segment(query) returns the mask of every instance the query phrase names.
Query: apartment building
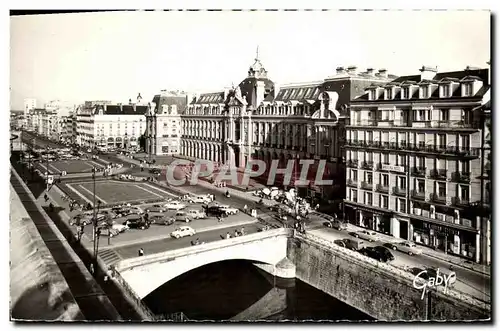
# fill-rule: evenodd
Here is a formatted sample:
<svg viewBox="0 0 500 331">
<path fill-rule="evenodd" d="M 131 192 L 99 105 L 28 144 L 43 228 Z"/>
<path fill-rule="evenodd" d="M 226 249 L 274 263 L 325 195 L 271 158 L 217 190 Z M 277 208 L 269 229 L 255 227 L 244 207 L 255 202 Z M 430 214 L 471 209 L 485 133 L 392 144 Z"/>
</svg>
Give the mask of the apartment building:
<svg viewBox="0 0 500 331">
<path fill-rule="evenodd" d="M 23 113 L 25 122 L 22 124 L 28 128 L 29 128 L 31 124 L 31 113 L 37 106 L 37 100 L 34 98 L 27 98 L 25 99 L 24 100 L 24 104 Z"/>
<path fill-rule="evenodd" d="M 386 83 L 396 78 L 383 69 L 376 71 L 370 68 L 365 72 L 360 72 L 353 66 L 347 68 L 338 67 L 335 75 L 320 81 L 279 86 L 270 79 L 266 70 L 257 55 L 254 63 L 250 66 L 247 76 L 238 86 L 224 89 L 224 91 L 200 94 L 191 101 L 182 116 L 183 132 L 181 143 L 181 153 L 190 157 L 210 160 L 222 163 L 228 163 L 243 168 L 250 159 L 260 159 L 266 163 L 269 171 L 272 160 L 279 160 L 279 167 L 285 169 L 289 160 L 294 160 L 293 177 L 288 186 L 297 187 L 301 194 L 327 200 L 342 200 L 345 194 L 345 174 L 341 144 L 345 138 L 344 122 L 348 115 L 347 111 L 350 100 L 356 96 L 364 93 L 364 89 L 374 83 Z M 324 178 L 334 180 L 334 185 L 330 187 L 311 184 L 304 186 L 296 185 L 295 180 L 301 170 L 299 159 L 312 159 L 316 162 L 310 167 L 308 178 L 314 180 L 318 166 L 319 160 L 327 160 Z M 277 176 L 273 186 L 283 186 L 283 176 Z M 267 184 L 268 171 L 260 178 Z"/>
<path fill-rule="evenodd" d="M 181 144 L 182 126 L 181 113 L 185 110 L 189 97 L 187 93 L 182 91 L 172 91 L 162 90 L 160 94 L 155 95 L 151 104 L 150 110 L 146 115 L 146 119 L 147 123 L 145 136 L 146 152 L 151 155 L 173 155 L 181 153 L 180 148 Z"/>
<path fill-rule="evenodd" d="M 129 99 L 129 104 L 113 103 L 109 101 L 88 101 L 77 109 L 77 131 L 76 138 L 79 145 L 93 148 L 98 147 L 134 149 L 139 147 L 139 139 L 146 129 L 146 114 L 149 108 L 147 104 L 142 103 L 142 98 L 139 93 L 136 103 Z"/>
<path fill-rule="evenodd" d="M 423 66 L 418 75 L 400 77 L 385 84 L 374 84 L 366 89 L 366 93 L 352 100 L 350 110 L 350 123 L 347 127 L 347 140 L 345 145 L 347 169 L 345 217 L 352 223 L 400 238 L 413 241 L 473 260 L 486 262 L 489 258 L 485 251 L 488 245 L 489 219 L 487 208 L 483 208 L 485 203 L 485 168 L 482 164 L 484 121 L 482 106 L 489 98 L 490 86 L 487 69 L 467 68 L 461 71 L 437 73 L 437 68 Z"/>
</svg>

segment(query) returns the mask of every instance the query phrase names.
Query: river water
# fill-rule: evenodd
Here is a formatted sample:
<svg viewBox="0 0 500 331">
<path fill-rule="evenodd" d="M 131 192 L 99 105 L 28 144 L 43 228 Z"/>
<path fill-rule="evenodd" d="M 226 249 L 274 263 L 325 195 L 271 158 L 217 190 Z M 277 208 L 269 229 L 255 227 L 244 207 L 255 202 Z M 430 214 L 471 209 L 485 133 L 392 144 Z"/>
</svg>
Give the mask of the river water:
<svg viewBox="0 0 500 331">
<path fill-rule="evenodd" d="M 298 280 L 282 282 L 275 279 L 254 266 L 250 261 L 233 260 L 210 264 L 184 274 L 165 284 L 149 295 L 143 300 L 153 313 L 160 315 L 167 315 L 180 312 L 184 313 L 186 317 L 192 320 L 241 320 L 245 321 L 258 320 L 357 320 L 372 320 L 374 319 L 348 305 Z"/>
</svg>

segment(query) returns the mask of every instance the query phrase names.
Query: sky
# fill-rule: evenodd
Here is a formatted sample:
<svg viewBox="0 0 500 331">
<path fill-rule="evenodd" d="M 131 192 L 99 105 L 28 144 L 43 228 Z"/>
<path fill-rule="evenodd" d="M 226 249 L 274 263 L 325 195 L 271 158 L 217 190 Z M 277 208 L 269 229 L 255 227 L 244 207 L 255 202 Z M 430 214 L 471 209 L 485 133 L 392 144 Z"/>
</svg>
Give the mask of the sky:
<svg viewBox="0 0 500 331">
<path fill-rule="evenodd" d="M 10 73 L 11 109 L 23 109 L 23 98 L 36 98 L 39 106 L 48 101 L 58 99 L 80 104 L 87 100 L 108 100 L 125 102 L 140 92 L 144 100 L 149 100 L 162 89 L 196 92 L 214 92 L 242 81 L 254 59 L 259 45 L 259 56 L 271 79 L 280 84 L 321 80 L 335 74 L 335 67 L 354 65 L 363 70 L 368 67 L 383 68 L 396 75 L 417 74 L 422 65 L 438 66 L 439 71 L 463 70 L 467 65 L 485 67 L 490 59 L 490 13 L 486 11 L 378 11 L 246 12 L 202 12 L 121 12 L 41 15 L 10 17 Z"/>
</svg>

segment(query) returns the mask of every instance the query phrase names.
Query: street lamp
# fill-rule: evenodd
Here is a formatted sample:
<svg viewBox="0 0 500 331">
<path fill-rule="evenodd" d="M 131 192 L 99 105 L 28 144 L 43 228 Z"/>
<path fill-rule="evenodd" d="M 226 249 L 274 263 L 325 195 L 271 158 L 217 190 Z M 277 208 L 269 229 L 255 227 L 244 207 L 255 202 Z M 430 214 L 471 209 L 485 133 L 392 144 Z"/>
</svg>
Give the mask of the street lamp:
<svg viewBox="0 0 500 331">
<path fill-rule="evenodd" d="M 93 239 L 94 259 L 97 263 L 98 245 L 98 243 L 100 234 L 100 230 L 97 225 L 97 214 L 100 208 L 101 202 L 102 201 L 98 201 L 96 210 L 96 171 L 97 170 L 94 166 L 92 169 L 93 191 Z"/>
</svg>

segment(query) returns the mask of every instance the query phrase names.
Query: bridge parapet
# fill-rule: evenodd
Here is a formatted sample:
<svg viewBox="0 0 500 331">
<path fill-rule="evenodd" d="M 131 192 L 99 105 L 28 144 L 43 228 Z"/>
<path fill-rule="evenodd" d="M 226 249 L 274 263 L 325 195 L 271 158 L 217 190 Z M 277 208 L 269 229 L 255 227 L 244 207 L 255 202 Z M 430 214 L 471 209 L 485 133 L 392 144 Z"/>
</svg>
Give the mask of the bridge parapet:
<svg viewBox="0 0 500 331">
<path fill-rule="evenodd" d="M 388 278 L 398 279 L 400 281 L 408 284 L 408 286 L 413 287 L 414 275 L 406 271 L 383 262 L 367 257 L 319 237 L 308 233 L 304 234 L 295 232 L 293 237 L 302 241 L 323 246 L 336 253 L 343 256 L 348 259 L 361 262 L 368 268 L 375 268 L 387 275 Z M 438 295 L 447 297 L 487 311 L 491 311 L 491 306 L 489 303 L 477 299 L 452 287 L 447 289 L 445 294 L 441 290 Z"/>
<path fill-rule="evenodd" d="M 181 257 L 192 256 L 197 254 L 243 244 L 248 243 L 252 243 L 258 241 L 280 236 L 285 236 L 290 237 L 294 234 L 292 229 L 279 228 L 281 229 L 277 229 L 249 234 L 243 236 L 211 242 L 200 245 L 177 249 L 150 255 L 122 260 L 115 265 L 115 270 L 121 272 L 143 266 L 158 263 L 166 263 Z"/>
</svg>

